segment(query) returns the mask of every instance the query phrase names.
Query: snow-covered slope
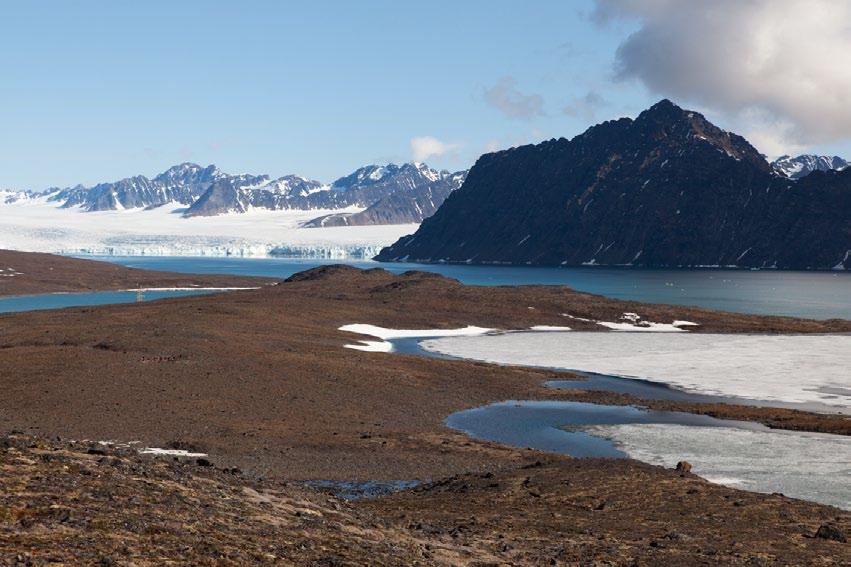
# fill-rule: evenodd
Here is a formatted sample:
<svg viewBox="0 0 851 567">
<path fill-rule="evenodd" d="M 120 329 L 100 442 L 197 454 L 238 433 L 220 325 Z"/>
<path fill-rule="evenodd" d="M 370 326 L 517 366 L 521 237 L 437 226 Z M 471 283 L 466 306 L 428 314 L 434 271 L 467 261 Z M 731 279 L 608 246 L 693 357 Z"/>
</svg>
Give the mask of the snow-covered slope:
<svg viewBox="0 0 851 567">
<path fill-rule="evenodd" d="M 785 155 L 772 162 L 772 169 L 779 174 L 794 179 L 799 179 L 808 175 L 814 171 L 819 171 L 842 170 L 849 166 L 849 162 L 837 156 L 823 156 L 817 155 L 806 154 L 795 157 Z"/>
<path fill-rule="evenodd" d="M 260 255 L 281 254 L 292 256 L 368 258 L 403 235 L 413 232 L 421 220 L 432 213 L 449 184 L 460 185 L 458 174 L 434 170 L 422 163 L 368 165 L 328 185 L 292 174 L 274 179 L 267 175 L 228 175 L 212 165 L 206 167 L 184 162 L 154 177 L 137 176 L 89 187 L 52 188 L 44 192 L 0 190 L 0 248 L 53 252 L 105 254 L 205 255 L 210 254 Z M 357 228 L 334 224 L 309 230 L 300 226 L 319 216 L 347 218 L 391 197 L 394 209 L 408 214 L 366 216 Z"/>
<path fill-rule="evenodd" d="M 6 202 L 0 196 L 0 248 L 44 252 L 107 255 L 186 255 L 190 256 L 219 255 L 257 256 L 278 255 L 318 258 L 370 258 L 383 246 L 416 229 L 417 224 L 303 229 L 298 226 L 318 213 L 332 213 L 340 210 L 271 210 L 251 207 L 244 212 L 205 217 L 182 217 L 187 207 L 175 201 L 150 210 L 143 208 L 87 212 L 80 206 L 64 207 L 51 200 L 49 194 Z M 362 210 L 356 206 L 342 210 L 353 213 Z"/>
</svg>

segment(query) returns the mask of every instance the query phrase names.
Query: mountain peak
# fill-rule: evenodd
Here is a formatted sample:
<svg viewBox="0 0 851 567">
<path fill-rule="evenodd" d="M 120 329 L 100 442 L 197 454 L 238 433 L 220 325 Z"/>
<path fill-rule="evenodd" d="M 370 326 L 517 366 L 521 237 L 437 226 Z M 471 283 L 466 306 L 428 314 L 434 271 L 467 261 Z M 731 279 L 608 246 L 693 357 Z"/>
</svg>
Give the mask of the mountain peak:
<svg viewBox="0 0 851 567">
<path fill-rule="evenodd" d="M 846 189 L 851 181 L 851 172 L 816 175 L 796 185 L 772 172 L 768 162 L 742 137 L 715 126 L 704 117 L 664 99 L 632 120 L 625 118 L 604 122 L 569 140 L 556 140 L 489 154 L 478 159 L 464 183 L 413 235 L 405 236 L 375 257 L 380 261 L 537 265 L 638 265 L 650 267 L 721 266 L 845 269 L 848 253 Z"/>
<path fill-rule="evenodd" d="M 720 128 L 708 120 L 700 112 L 684 109 L 667 99 L 663 99 L 646 110 L 641 112 L 634 122 L 633 127 L 638 128 L 651 138 L 657 140 L 666 139 L 677 145 L 696 143 L 710 144 L 733 159 L 747 161 L 766 172 L 770 170 L 770 166 L 763 156 L 743 137 Z"/>
<path fill-rule="evenodd" d="M 182 172 L 189 171 L 195 171 L 203 169 L 201 166 L 195 163 L 189 162 L 182 162 L 184 163 L 177 164 L 170 167 L 163 173 L 165 174 Z"/>
<path fill-rule="evenodd" d="M 673 102 L 669 99 L 663 98 L 649 108 L 644 112 L 655 113 L 686 112 L 679 106 Z"/>
<path fill-rule="evenodd" d="M 781 156 L 770 164 L 772 168 L 778 174 L 794 180 L 802 178 L 815 171 L 840 171 L 848 168 L 849 162 L 838 156 L 827 156 L 808 154 L 804 154 L 796 157 L 792 157 L 788 155 Z"/>
<path fill-rule="evenodd" d="M 708 120 L 700 113 L 696 111 L 685 109 L 667 99 L 662 99 L 651 107 L 641 112 L 635 120 L 636 125 L 641 123 L 669 126 L 687 125 L 688 129 L 696 131 L 712 130 L 716 130 L 720 133 L 726 133 L 725 131 L 717 127 Z"/>
</svg>

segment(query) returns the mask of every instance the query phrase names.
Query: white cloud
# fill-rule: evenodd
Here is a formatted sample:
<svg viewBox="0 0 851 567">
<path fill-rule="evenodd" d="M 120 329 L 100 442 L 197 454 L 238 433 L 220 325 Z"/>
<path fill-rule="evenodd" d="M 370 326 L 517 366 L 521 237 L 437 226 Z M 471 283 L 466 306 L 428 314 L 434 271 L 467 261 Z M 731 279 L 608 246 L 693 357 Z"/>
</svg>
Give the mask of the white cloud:
<svg viewBox="0 0 851 567">
<path fill-rule="evenodd" d="M 524 94 L 517 90 L 517 81 L 512 77 L 503 77 L 492 87 L 485 90 L 484 99 L 490 105 L 496 108 L 508 117 L 527 120 L 544 114 L 543 109 L 543 97 L 538 94 Z"/>
<path fill-rule="evenodd" d="M 410 139 L 411 154 L 414 161 L 421 162 L 433 157 L 440 157 L 457 151 L 461 146 L 461 144 L 443 142 L 432 136 L 423 136 Z"/>
<path fill-rule="evenodd" d="M 486 142 L 485 147 L 485 153 L 492 153 L 498 151 L 502 149 L 502 145 L 500 141 L 496 139 L 491 139 Z"/>
<path fill-rule="evenodd" d="M 739 132 L 743 136 L 770 159 L 772 160 L 784 154 L 796 155 L 808 151 L 808 145 L 797 141 L 798 139 L 791 124 L 785 121 L 779 120 L 770 114 L 759 109 L 749 109 L 738 114 L 736 126 Z"/>
<path fill-rule="evenodd" d="M 596 117 L 597 112 L 600 108 L 608 105 L 607 101 L 598 93 L 593 91 L 590 91 L 583 96 L 574 98 L 562 109 L 564 114 L 573 117 L 579 118 L 588 122 L 593 121 Z"/>
<path fill-rule="evenodd" d="M 620 79 L 638 79 L 652 92 L 683 102 L 701 104 L 708 110 L 725 115 L 744 128 L 757 126 L 758 135 L 785 145 L 826 143 L 851 138 L 851 2 L 845 0 L 653 0 L 598 0 L 594 20 L 604 23 L 614 19 L 638 20 L 640 27 L 620 44 L 617 52 L 616 73 Z"/>
</svg>

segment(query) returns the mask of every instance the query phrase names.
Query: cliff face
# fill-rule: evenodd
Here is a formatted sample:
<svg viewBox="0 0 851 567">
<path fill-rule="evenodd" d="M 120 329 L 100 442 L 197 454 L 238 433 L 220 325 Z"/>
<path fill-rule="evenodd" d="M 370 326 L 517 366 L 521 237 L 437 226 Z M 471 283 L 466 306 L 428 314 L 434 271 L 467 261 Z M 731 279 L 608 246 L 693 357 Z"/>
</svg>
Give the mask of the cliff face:
<svg viewBox="0 0 851 567">
<path fill-rule="evenodd" d="M 559 139 L 481 156 L 461 188 L 451 194 L 434 216 L 425 220 L 416 234 L 403 238 L 376 256 L 381 261 L 500 263 L 552 265 L 602 264 L 659 267 L 682 266 L 718 266 L 851 269 L 851 172 L 816 172 L 797 182 L 773 172 L 771 166 L 744 138 L 717 128 L 700 115 L 663 100 L 632 120 L 626 118 L 597 125 L 571 140 Z"/>
</svg>

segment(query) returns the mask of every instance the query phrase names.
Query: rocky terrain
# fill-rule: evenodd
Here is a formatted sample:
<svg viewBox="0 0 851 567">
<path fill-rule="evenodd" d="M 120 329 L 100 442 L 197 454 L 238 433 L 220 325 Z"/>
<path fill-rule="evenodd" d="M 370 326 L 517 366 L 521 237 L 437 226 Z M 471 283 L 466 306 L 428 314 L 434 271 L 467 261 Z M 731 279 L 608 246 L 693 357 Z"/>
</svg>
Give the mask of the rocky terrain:
<svg viewBox="0 0 851 567">
<path fill-rule="evenodd" d="M 633 119 L 624 118 L 599 124 L 570 140 L 560 139 L 483 155 L 470 171 L 462 188 L 452 194 L 434 216 L 424 221 L 417 232 L 380 251 L 378 261 L 452 262 L 563 265 L 622 265 L 656 267 L 695 266 L 724 266 L 803 269 L 851 269 L 851 171 L 817 171 L 795 181 L 778 173 L 743 137 L 719 129 L 700 115 L 663 100 Z"/>
<path fill-rule="evenodd" d="M 305 272 L 284 283 L 253 290 L 140 303 L 0 315 L 0 366 L 6 370 L 0 376 L 0 431 L 11 429 L 79 439 L 142 441 L 155 448 L 184 443 L 210 455 L 213 462 L 266 476 L 275 475 L 291 479 L 382 480 L 435 478 L 474 469 L 495 459 L 487 452 L 469 450 L 469 439 L 444 427 L 443 419 L 455 411 L 510 399 L 583 399 L 589 394 L 544 387 L 546 380 L 566 378 L 552 371 L 350 350 L 342 347 L 364 337 L 337 330 L 342 325 L 360 321 L 393 328 L 454 328 L 470 325 L 506 329 L 565 324 L 564 312 L 586 319 L 614 320 L 624 312 L 636 312 L 653 321 L 689 320 L 701 323 L 697 332 L 849 332 L 851 322 L 727 314 L 686 307 L 645 305 L 612 300 L 559 287 L 474 287 L 425 272 L 395 276 L 381 269 L 364 271 L 338 265 Z M 765 410 L 728 406 L 723 417 L 750 419 L 786 428 L 842 431 L 848 428 L 848 416 L 821 416 L 788 410 Z M 596 324 L 575 319 L 570 325 L 577 330 L 605 330 Z M 713 408 L 685 405 L 680 408 L 712 413 Z"/>
<path fill-rule="evenodd" d="M 0 315 L 0 433 L 10 433 L 0 443 L 0 557 L 9 564 L 82 563 L 153 565 L 169 561 L 200 564 L 555 565 L 592 564 L 848 564 L 851 515 L 838 509 L 774 495 L 749 493 L 711 484 L 693 475 L 625 460 L 575 460 L 474 440 L 443 425 L 446 416 L 458 410 L 509 399 L 555 399 L 654 405 L 630 396 L 547 388 L 543 382 L 566 375 L 546 370 L 343 349 L 343 345 L 364 337 L 337 330 L 346 323 L 365 322 L 395 328 L 454 328 L 467 325 L 512 329 L 564 324 L 566 311 L 575 329 L 607 331 L 592 322 L 635 311 L 653 322 L 699 321 L 693 332 L 850 332 L 849 322 L 728 314 L 693 308 L 617 301 L 560 287 L 533 286 L 480 288 L 421 271 L 396 276 L 383 270 L 333 266 L 311 270 L 259 289 L 142 303 Z M 849 417 L 767 408 L 658 402 L 660 407 L 763 422 L 775 427 L 847 433 Z M 421 487 L 381 498 L 347 502 L 300 485 L 313 481 L 420 480 Z M 139 455 L 138 447 L 160 447 L 204 453 L 203 457 L 179 458 Z M 73 261 L 85 282 L 99 274 L 93 262 Z M 56 285 L 47 269 L 44 286 Z"/>
<path fill-rule="evenodd" d="M 605 564 L 778 565 L 799 564 L 844 565 L 851 559 L 846 535 L 851 529 L 851 514 L 786 498 L 744 493 L 712 485 L 693 475 L 625 461 L 571 460 L 517 453 L 510 464 L 484 472 L 454 476 L 385 498 L 348 502 L 293 484 L 246 478 L 239 470 L 214 468 L 203 460 L 142 457 L 131 450 L 90 443 L 40 439 L 16 434 L 0 439 L 0 565 L 44 565 L 48 564 L 135 565 L 193 564 L 198 565 L 554 565 Z"/>
</svg>

